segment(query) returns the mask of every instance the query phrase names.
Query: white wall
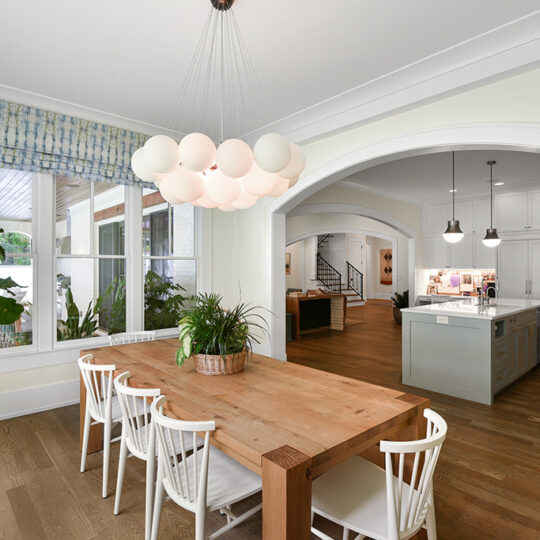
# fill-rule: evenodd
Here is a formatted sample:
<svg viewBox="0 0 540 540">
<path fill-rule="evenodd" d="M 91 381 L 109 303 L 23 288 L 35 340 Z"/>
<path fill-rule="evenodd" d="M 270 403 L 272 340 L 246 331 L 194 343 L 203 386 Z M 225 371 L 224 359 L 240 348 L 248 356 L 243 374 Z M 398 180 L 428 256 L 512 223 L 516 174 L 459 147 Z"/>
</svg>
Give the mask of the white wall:
<svg viewBox="0 0 540 540">
<path fill-rule="evenodd" d="M 299 241 L 286 247 L 286 253 L 290 253 L 290 274 L 286 274 L 286 285 L 287 289 L 292 288 L 303 290 L 305 288 L 304 281 L 304 260 L 305 240 Z"/>
</svg>

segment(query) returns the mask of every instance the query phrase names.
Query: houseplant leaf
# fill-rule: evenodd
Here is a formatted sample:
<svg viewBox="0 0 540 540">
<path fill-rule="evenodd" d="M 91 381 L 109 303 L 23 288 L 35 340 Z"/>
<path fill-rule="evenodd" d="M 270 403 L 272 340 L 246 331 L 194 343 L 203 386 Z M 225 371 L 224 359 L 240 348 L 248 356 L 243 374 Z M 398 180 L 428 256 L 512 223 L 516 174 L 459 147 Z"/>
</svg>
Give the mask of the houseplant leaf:
<svg viewBox="0 0 540 540">
<path fill-rule="evenodd" d="M 24 306 L 18 303 L 12 298 L 8 298 L 0 296 L 0 324 L 5 324 L 7 325 L 12 324 L 19 319 L 24 310 Z"/>
</svg>

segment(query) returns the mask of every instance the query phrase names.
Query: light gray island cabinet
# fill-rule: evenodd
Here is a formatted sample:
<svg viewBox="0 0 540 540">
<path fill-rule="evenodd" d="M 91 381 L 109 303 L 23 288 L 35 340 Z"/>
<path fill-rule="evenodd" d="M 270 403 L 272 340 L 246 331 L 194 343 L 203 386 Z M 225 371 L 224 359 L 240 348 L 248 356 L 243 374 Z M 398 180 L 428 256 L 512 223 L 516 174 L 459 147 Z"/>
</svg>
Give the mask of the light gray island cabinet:
<svg viewBox="0 0 540 540">
<path fill-rule="evenodd" d="M 536 313 L 540 306 L 540 301 L 516 299 L 498 299 L 495 306 L 477 306 L 472 298 L 466 300 L 402 309 L 402 383 L 409 385 L 489 405 L 493 403 L 494 395 L 534 367 L 537 363 L 537 324 Z"/>
</svg>

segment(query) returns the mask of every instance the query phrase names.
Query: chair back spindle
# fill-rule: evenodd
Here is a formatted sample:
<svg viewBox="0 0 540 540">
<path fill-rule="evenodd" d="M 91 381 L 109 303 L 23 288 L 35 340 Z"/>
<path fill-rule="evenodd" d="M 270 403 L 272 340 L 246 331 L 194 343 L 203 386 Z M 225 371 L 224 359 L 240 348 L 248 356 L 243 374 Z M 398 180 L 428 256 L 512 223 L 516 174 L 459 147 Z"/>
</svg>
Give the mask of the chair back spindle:
<svg viewBox="0 0 540 540">
<path fill-rule="evenodd" d="M 86 390 L 87 401 L 86 404 L 92 418 L 103 423 L 105 422 L 107 413 L 110 409 L 110 405 L 112 398 L 112 383 L 115 367 L 115 365 L 97 365 L 92 363 L 93 357 L 92 353 L 79 358 L 78 363 L 81 374 Z"/>
<path fill-rule="evenodd" d="M 169 495 L 178 504 L 193 511 L 203 511 L 206 506 L 206 494 L 207 486 L 210 444 L 209 440 L 211 432 L 215 430 L 215 421 L 193 422 L 183 421 L 170 418 L 163 414 L 163 406 L 166 400 L 166 396 L 160 396 L 152 405 L 151 409 L 156 433 L 158 452 L 159 466 L 163 475 L 163 481 Z M 200 448 L 197 443 L 197 433 L 204 434 L 204 444 Z M 180 441 L 180 448 L 175 448 L 175 439 Z M 187 453 L 188 449 L 193 449 L 192 455 L 188 458 Z M 191 440 L 191 446 L 187 441 Z"/>
<path fill-rule="evenodd" d="M 118 345 L 134 343 L 149 341 L 155 340 L 156 336 L 156 331 L 139 331 L 137 332 L 126 332 L 115 334 L 109 336 L 109 340 L 111 345 Z"/>
<path fill-rule="evenodd" d="M 151 412 L 151 404 L 160 394 L 160 389 L 154 388 L 149 389 L 143 388 L 137 388 L 128 386 L 128 382 L 131 376 L 130 372 L 124 372 L 113 381 L 118 398 L 122 414 L 123 431 L 125 429 L 126 443 L 130 452 L 140 458 L 145 459 L 150 455 L 154 455 L 154 448 L 155 442 L 153 431 Z"/>
<path fill-rule="evenodd" d="M 427 420 L 427 431 L 426 438 L 418 441 L 401 442 L 397 441 L 381 441 L 380 450 L 385 453 L 385 459 L 387 502 L 388 536 L 389 540 L 398 540 L 402 538 L 407 538 L 420 528 L 424 522 L 432 496 L 432 484 L 434 471 L 447 430 L 447 425 L 442 417 L 430 409 L 425 409 L 424 414 Z M 415 454 L 409 479 L 404 479 L 405 459 L 411 454 Z M 393 456 L 398 456 L 396 474 L 394 474 Z"/>
</svg>

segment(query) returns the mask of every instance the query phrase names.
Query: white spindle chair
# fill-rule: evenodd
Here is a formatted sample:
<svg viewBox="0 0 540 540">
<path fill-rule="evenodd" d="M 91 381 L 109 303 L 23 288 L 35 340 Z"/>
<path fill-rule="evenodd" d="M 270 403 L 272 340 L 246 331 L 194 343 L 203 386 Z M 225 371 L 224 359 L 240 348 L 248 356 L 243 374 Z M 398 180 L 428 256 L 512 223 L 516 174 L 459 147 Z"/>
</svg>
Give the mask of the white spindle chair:
<svg viewBox="0 0 540 540">
<path fill-rule="evenodd" d="M 117 345 L 134 343 L 141 342 L 151 341 L 155 340 L 156 336 L 156 331 L 137 331 L 135 332 L 126 332 L 115 334 L 109 335 L 109 340 L 111 345 Z"/>
<path fill-rule="evenodd" d="M 348 540 L 350 530 L 356 532 L 355 540 L 369 537 L 378 540 L 404 540 L 414 535 L 422 526 L 426 527 L 429 540 L 436 540 L 436 526 L 432 487 L 434 471 L 447 430 L 447 425 L 443 418 L 430 409 L 425 409 L 424 414 L 427 420 L 427 435 L 425 439 L 405 442 L 380 441 L 380 450 L 385 453 L 385 470 L 360 457 L 353 457 L 322 475 L 313 482 L 312 501 L 312 514 L 319 514 L 344 527 L 343 540 Z M 404 479 L 405 456 L 415 454 L 409 482 Z M 312 533 L 324 540 L 333 540 L 328 536 L 312 526 Z M 394 474 L 393 455 L 399 455 L 396 477 Z"/>
<path fill-rule="evenodd" d="M 133 388 L 128 386 L 128 381 L 131 375 L 129 371 L 120 375 L 113 381 L 122 414 L 122 432 L 114 510 L 114 514 L 118 515 L 120 508 L 120 501 L 126 461 L 129 451 L 131 455 L 146 461 L 146 498 L 145 521 L 145 539 L 150 538 L 152 513 L 152 501 L 154 488 L 155 452 L 155 432 L 151 423 L 150 400 L 155 400 L 160 394 L 160 389 L 149 389 Z"/>
<path fill-rule="evenodd" d="M 98 365 L 92 364 L 93 354 L 88 354 L 78 359 L 79 368 L 86 390 L 86 410 L 83 435 L 83 441 L 80 472 L 85 472 L 90 426 L 100 423 L 104 424 L 103 429 L 103 479 L 102 494 L 103 498 L 107 497 L 110 444 L 118 439 L 111 440 L 112 425 L 121 421 L 121 412 L 116 397 L 112 395 L 112 383 L 115 365 Z"/>
<path fill-rule="evenodd" d="M 213 540 L 246 520 L 262 508 L 261 503 L 239 516 L 234 515 L 229 506 L 262 490 L 261 478 L 214 447 L 210 445 L 210 432 L 215 431 L 215 421 L 190 422 L 173 419 L 163 415 L 163 407 L 166 397 L 161 395 L 152 405 L 152 414 L 158 447 L 158 472 L 152 529 L 152 540 L 157 540 L 164 489 L 175 503 L 195 514 L 195 540 L 205 540 L 204 534 L 206 513 L 218 510 L 227 516 L 227 524 L 208 536 L 206 540 Z M 181 447 L 181 461 L 173 450 L 175 434 L 178 434 Z M 197 433 L 204 436 L 204 446 L 199 450 L 196 445 Z M 188 457 L 186 453 L 186 438 L 192 441 L 193 453 Z"/>
</svg>

